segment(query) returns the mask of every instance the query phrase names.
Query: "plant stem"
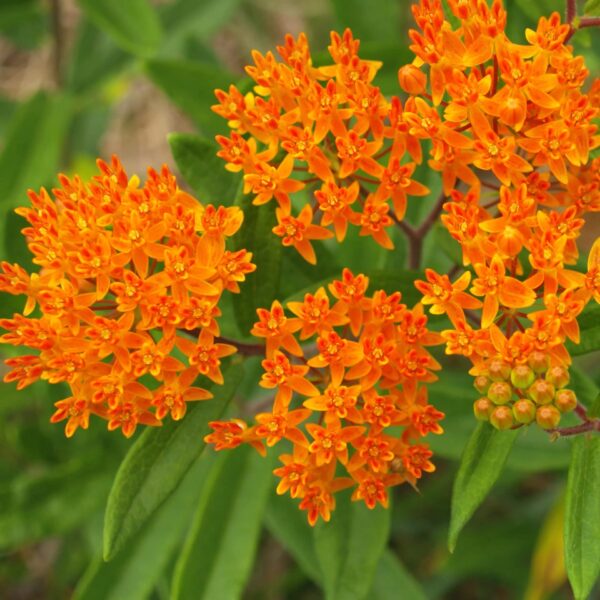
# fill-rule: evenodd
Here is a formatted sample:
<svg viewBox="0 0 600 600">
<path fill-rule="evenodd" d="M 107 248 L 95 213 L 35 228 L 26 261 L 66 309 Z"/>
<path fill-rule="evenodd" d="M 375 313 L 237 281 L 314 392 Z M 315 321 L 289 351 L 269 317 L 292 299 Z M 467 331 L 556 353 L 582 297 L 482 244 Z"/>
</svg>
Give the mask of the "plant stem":
<svg viewBox="0 0 600 600">
<path fill-rule="evenodd" d="M 590 432 L 595 431 L 600 433 L 600 419 L 596 419 L 588 421 L 576 426 L 561 428 L 549 429 L 548 432 L 555 435 L 559 437 L 563 437 L 577 435 Z"/>
<path fill-rule="evenodd" d="M 566 20 L 566 23 L 571 24 L 575 18 L 577 11 L 576 0 L 567 0 L 566 5 L 566 12 L 565 16 Z"/>
</svg>

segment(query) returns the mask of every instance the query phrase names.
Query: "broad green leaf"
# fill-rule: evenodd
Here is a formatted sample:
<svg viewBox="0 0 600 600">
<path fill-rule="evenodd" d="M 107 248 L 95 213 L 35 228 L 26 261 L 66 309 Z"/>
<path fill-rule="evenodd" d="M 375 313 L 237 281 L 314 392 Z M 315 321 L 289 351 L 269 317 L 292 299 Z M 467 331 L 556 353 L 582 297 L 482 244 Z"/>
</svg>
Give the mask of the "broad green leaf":
<svg viewBox="0 0 600 600">
<path fill-rule="evenodd" d="M 9 487 L 0 493 L 0 549 L 13 548 L 47 537 L 63 534 L 77 527 L 102 505 L 110 486 L 110 469 L 96 464 L 83 463 L 75 465 L 68 465 L 35 475 L 24 475 L 14 480 Z"/>
<path fill-rule="evenodd" d="M 418 582 L 405 568 L 394 553 L 389 550 L 385 550 L 380 559 L 376 570 L 372 588 L 369 597 L 375 600 L 397 600 L 401 598 L 413 600 L 427 600 L 427 596 Z"/>
<path fill-rule="evenodd" d="M 84 18 L 79 26 L 74 47 L 70 55 L 70 60 L 67 73 L 67 81 L 69 88 L 73 93 L 80 94 L 87 93 L 92 89 L 104 84 L 109 78 L 114 76 L 126 67 L 132 60 L 131 55 L 126 52 L 101 30 L 92 24 L 89 19 Z M 90 47 L 94 49 L 90 54 Z"/>
<path fill-rule="evenodd" d="M 460 532 L 483 501 L 501 473 L 511 449 L 520 431 L 519 429 L 504 431 L 495 430 L 489 423 L 479 423 L 471 436 L 462 456 L 460 467 L 454 483 L 452 498 L 448 543 L 449 549 L 453 552 Z"/>
<path fill-rule="evenodd" d="M 71 103 L 67 97 L 38 92 L 17 109 L 8 127 L 0 159 L 0 206 L 5 214 L 6 208 L 11 208 L 19 204 L 28 204 L 27 189 L 36 189 L 54 180 L 59 162 L 64 136 L 69 122 Z"/>
<path fill-rule="evenodd" d="M 232 297 L 236 320 L 243 335 L 248 335 L 253 325 L 257 320 L 256 308 L 270 308 L 272 302 L 277 296 L 279 288 L 283 249 L 280 238 L 271 232 L 276 223 L 275 212 L 273 203 L 257 207 L 252 205 L 252 200 L 251 196 L 241 194 L 235 203 L 244 211 L 244 222 L 241 229 L 236 236 L 235 242 L 238 249 L 244 248 L 253 253 L 252 262 L 257 266 L 257 270 L 249 275 L 241 288 L 241 294 L 237 294 Z M 288 248 L 284 251 L 295 252 L 294 248 Z"/>
<path fill-rule="evenodd" d="M 161 42 L 162 35 L 161 26 L 156 11 L 147 0 L 128 0 L 124 2 L 117 0 L 77 0 L 87 16 L 100 28 L 113 38 L 116 43 L 125 50 L 140 57 L 148 57 L 153 55 Z"/>
<path fill-rule="evenodd" d="M 566 497 L 565 534 L 565 562 L 568 575 L 576 600 L 585 600 L 589 595 L 600 574 L 600 436 L 596 434 L 578 436 L 573 442 L 572 456 L 568 479 Z"/>
<path fill-rule="evenodd" d="M 600 0 L 587 0 L 584 5 L 583 10 L 583 14 L 586 15 L 595 16 L 600 15 Z"/>
<path fill-rule="evenodd" d="M 593 303 L 588 305 L 578 318 L 580 330 L 580 344 L 575 344 L 569 340 L 566 344 L 567 348 L 571 356 L 576 356 L 586 354 L 600 349 L 600 305 Z"/>
<path fill-rule="evenodd" d="M 561 494 L 548 514 L 542 526 L 532 558 L 529 580 L 524 600 L 543 600 L 550 597 L 566 582 L 566 574 L 564 560 L 563 526 L 565 509 L 564 496 Z"/>
<path fill-rule="evenodd" d="M 217 205 L 230 205 L 234 202 L 241 179 L 238 174 L 234 174 L 226 170 L 224 161 L 216 156 L 219 147 L 213 142 L 205 138 L 192 134 L 185 134 L 171 134 L 168 138 L 172 153 L 178 167 L 185 179 L 202 203 L 213 203 Z"/>
<path fill-rule="evenodd" d="M 221 387 L 212 385 L 213 398 L 195 403 L 189 407 L 186 416 L 180 421 L 166 421 L 161 428 L 148 428 L 136 441 L 123 461 L 116 475 L 107 505 L 104 528 L 104 560 L 111 560 L 175 489 L 194 461 L 202 452 L 205 446 L 203 438 L 209 431 L 208 422 L 221 417 L 243 376 L 242 364 L 230 367 L 224 371 L 225 384 Z"/>
<path fill-rule="evenodd" d="M 118 560 L 104 562 L 100 557 L 92 563 L 78 584 L 73 595 L 74 600 L 144 600 L 148 598 L 156 583 L 170 562 L 178 545 L 184 537 L 194 513 L 203 485 L 214 464 L 214 453 L 203 453 L 194 463 L 177 488 L 157 511 L 153 517 L 125 546 Z"/>
<path fill-rule="evenodd" d="M 314 532 L 315 550 L 323 577 L 323 586 L 326 600 L 357 600 L 367 598 L 373 581 L 379 560 L 386 546 L 390 524 L 390 510 L 377 506 L 374 510 L 370 510 L 361 502 L 351 502 L 349 493 L 345 492 L 339 495 L 331 520 L 327 523 L 320 522 L 315 527 Z"/>
<path fill-rule="evenodd" d="M 298 508 L 298 502 L 293 500 L 287 495 L 279 495 L 272 493 L 265 516 L 266 525 L 269 531 L 292 556 L 307 576 L 316 583 L 321 583 L 322 575 L 315 555 L 312 529 L 306 520 L 306 513 Z"/>
<path fill-rule="evenodd" d="M 152 60 L 145 63 L 145 70 L 150 79 L 182 110 L 192 118 L 205 136 L 212 136 L 227 129 L 225 120 L 213 113 L 210 107 L 216 103 L 214 90 L 218 88 L 228 89 L 234 78 L 222 70 L 199 62 L 176 60 Z"/>
<path fill-rule="evenodd" d="M 269 458 L 263 458 L 253 448 L 245 446 L 226 453 L 222 456 L 218 466 L 212 471 L 199 500 L 197 512 L 183 550 L 175 567 L 172 595 L 173 600 L 206 599 L 233 600 L 240 597 L 252 567 L 260 533 L 263 514 L 267 503 L 269 491 L 274 484 L 272 472 L 274 452 Z"/>
</svg>

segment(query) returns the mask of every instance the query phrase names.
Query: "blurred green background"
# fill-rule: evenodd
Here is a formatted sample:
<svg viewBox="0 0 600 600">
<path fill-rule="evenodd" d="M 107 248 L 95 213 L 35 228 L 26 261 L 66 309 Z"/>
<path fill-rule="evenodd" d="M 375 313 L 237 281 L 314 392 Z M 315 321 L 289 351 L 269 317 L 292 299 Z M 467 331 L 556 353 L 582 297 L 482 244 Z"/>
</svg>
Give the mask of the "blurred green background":
<svg viewBox="0 0 600 600">
<path fill-rule="evenodd" d="M 349 26 L 363 42 L 361 56 L 386 61 L 377 81 L 387 95 L 397 92 L 396 69 L 410 60 L 407 31 L 411 25 L 409 2 L 400 0 L 162 0 L 149 3 L 144 0 L 0 0 L 0 238 L 2 259 L 30 265 L 13 208 L 26 202 L 26 189 L 55 184 L 57 171 L 93 176 L 96 158 L 118 154 L 130 175 L 167 162 L 177 172 L 166 135 L 172 131 L 198 133 L 211 138 L 226 127 L 210 110 L 214 89 L 243 79 L 251 49 L 270 50 L 288 33 L 307 32 L 315 58 L 322 61 L 331 30 Z M 67 441 L 60 426 L 49 425 L 52 403 L 66 395 L 64 387 L 38 384 L 21 393 L 2 383 L 0 390 L 0 598 L 16 599 L 63 598 L 170 598 L 173 572 L 200 494 L 206 465 L 199 461 L 147 528 L 110 563 L 101 563 L 103 510 L 116 469 L 133 441 L 106 432 L 99 422 Z M 445 436 L 432 440 L 438 471 L 424 479 L 419 494 L 406 486 L 396 491 L 393 504 L 388 579 L 378 575 L 371 598 L 510 599 L 571 598 L 562 565 L 562 498 L 569 455 L 569 441 L 550 443 L 547 436 L 533 429 L 520 438 L 499 484 L 463 534 L 453 555 L 446 548 L 451 488 L 460 455 L 474 424 L 470 408 L 475 395 L 463 361 L 445 361 L 447 371 L 431 391 L 431 401 L 447 414 Z M 322 595 L 302 541 L 311 535 L 300 513 L 276 499 L 272 491 L 245 599 L 318 599 Z M 332 260 L 331 273 L 343 265 L 358 269 L 374 266 L 391 269 L 402 260 L 403 247 L 393 254 L 350 240 Z M 523 43 L 525 26 L 534 27 L 539 16 L 564 7 L 559 0 L 507 0 L 509 36 Z M 429 239 L 424 263 L 446 271 L 458 251 L 437 228 Z M 576 387 L 584 400 L 594 398 L 600 378 L 595 354 L 577 362 Z M 599 73 L 598 31 L 580 31 L 573 40 L 593 73 Z M 255 389 L 256 371 L 252 364 L 238 397 L 251 396 Z M 324 277 L 305 268 L 297 273 L 298 289 Z M 5 296 L 0 305 L 3 317 L 21 309 L 20 300 Z M 300 547 L 282 545 L 286 527 L 293 528 Z M 421 175 L 436 194 L 437 176 L 422 169 Z M 409 219 L 419 219 L 418 209 L 409 213 Z"/>
</svg>

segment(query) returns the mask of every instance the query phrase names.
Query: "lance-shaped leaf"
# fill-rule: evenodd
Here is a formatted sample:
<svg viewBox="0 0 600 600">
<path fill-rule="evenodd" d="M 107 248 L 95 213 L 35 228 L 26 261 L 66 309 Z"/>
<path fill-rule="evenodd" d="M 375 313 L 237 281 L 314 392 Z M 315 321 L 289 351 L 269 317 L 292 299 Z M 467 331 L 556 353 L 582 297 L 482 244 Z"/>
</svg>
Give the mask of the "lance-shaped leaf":
<svg viewBox="0 0 600 600">
<path fill-rule="evenodd" d="M 162 36 L 160 21 L 156 12 L 147 0 L 128 0 L 124 2 L 117 0 L 79 0 L 79 4 L 88 17 L 101 29 L 105 32 L 120 46 L 125 50 L 138 56 L 145 57 L 152 56 L 159 46 Z"/>
<path fill-rule="evenodd" d="M 175 489 L 194 461 L 204 449 L 203 437 L 209 432 L 208 422 L 221 417 L 243 376 L 243 366 L 239 364 L 224 370 L 225 383 L 222 387 L 212 386 L 213 398 L 190 405 L 186 416 L 180 421 L 168 421 L 160 428 L 149 428 L 137 439 L 118 470 L 107 504 L 104 527 L 104 559 L 110 561 Z"/>
<path fill-rule="evenodd" d="M 172 600 L 181 600 L 192 598 L 196 600 L 233 599 L 240 597 L 252 568 L 259 538 L 263 515 L 267 503 L 269 491 L 274 482 L 272 472 L 274 456 L 264 458 L 247 446 L 223 453 L 216 468 L 212 471 L 199 500 L 197 512 L 183 550 L 176 565 L 172 591 Z"/>
<path fill-rule="evenodd" d="M 314 530 L 315 550 L 323 577 L 323 586 L 327 600 L 360 600 L 368 597 L 378 563 L 387 543 L 390 524 L 390 510 L 379 506 L 370 511 L 362 502 L 351 502 L 349 492 L 339 494 L 335 511 L 329 523 L 318 523 Z"/>
<path fill-rule="evenodd" d="M 462 457 L 460 466 L 455 480 L 453 489 L 448 543 L 450 551 L 454 551 L 457 539 L 460 532 L 483 501 L 500 475 L 520 429 L 504 431 L 498 431 L 487 423 L 480 423 L 475 429 L 468 442 Z"/>
<path fill-rule="evenodd" d="M 600 436 L 596 434 L 588 436 L 579 436 L 573 443 L 571 463 L 569 470 L 566 498 L 565 531 L 565 562 L 568 575 L 576 600 L 586 600 L 600 574 Z"/>
<path fill-rule="evenodd" d="M 170 134 L 168 139 L 174 159 L 185 180 L 190 185 L 200 201 L 204 204 L 210 203 L 228 206 L 234 203 L 241 179 L 240 174 L 234 174 L 226 170 L 224 161 L 216 156 L 219 147 L 208 139 L 192 134 Z"/>
<path fill-rule="evenodd" d="M 146 600 L 168 566 L 186 533 L 196 508 L 202 488 L 215 462 L 213 453 L 203 453 L 194 463 L 174 493 L 159 507 L 151 520 L 128 541 L 118 559 L 105 563 L 101 557 L 92 562 L 78 583 L 73 595 L 73 600 Z"/>
</svg>

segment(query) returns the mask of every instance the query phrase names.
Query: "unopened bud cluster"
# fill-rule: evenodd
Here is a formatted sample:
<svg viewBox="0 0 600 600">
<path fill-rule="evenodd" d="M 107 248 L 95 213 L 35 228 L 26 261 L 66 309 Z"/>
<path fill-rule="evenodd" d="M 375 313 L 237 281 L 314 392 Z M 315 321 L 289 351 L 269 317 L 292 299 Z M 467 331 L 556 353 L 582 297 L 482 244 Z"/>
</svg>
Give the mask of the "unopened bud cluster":
<svg viewBox="0 0 600 600">
<path fill-rule="evenodd" d="M 474 413 L 477 419 L 490 422 L 496 429 L 504 430 L 535 422 L 544 429 L 553 429 L 557 427 L 563 414 L 573 410 L 577 404 L 576 394 L 566 387 L 569 382 L 568 368 L 562 365 L 550 365 L 549 356 L 541 352 L 534 352 L 529 357 L 527 363 L 517 364 L 512 367 L 501 359 L 491 359 L 484 371 L 474 379 L 474 386 L 482 395 L 474 404 Z"/>
</svg>

